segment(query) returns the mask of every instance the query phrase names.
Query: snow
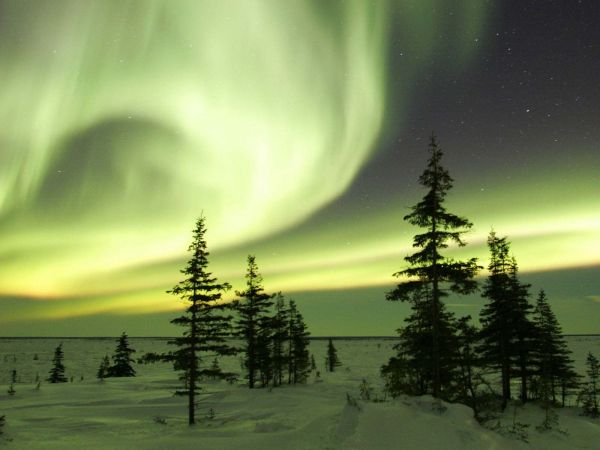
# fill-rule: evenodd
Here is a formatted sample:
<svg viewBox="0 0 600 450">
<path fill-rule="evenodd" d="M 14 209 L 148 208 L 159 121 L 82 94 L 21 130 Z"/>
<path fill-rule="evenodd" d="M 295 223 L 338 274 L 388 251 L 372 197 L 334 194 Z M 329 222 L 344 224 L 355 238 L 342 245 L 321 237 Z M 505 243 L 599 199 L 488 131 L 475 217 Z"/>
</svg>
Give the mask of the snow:
<svg viewBox="0 0 600 450">
<path fill-rule="evenodd" d="M 0 438 L 0 447 L 12 449 L 206 449 L 361 449 L 587 449 L 600 448 L 600 420 L 581 417 L 576 407 L 559 408 L 559 429 L 541 432 L 535 428 L 543 421 L 544 412 L 537 404 L 511 407 L 498 419 L 504 427 L 504 434 L 486 429 L 473 419 L 471 410 L 464 405 L 439 403 L 430 397 L 401 397 L 378 402 L 360 400 L 359 385 L 364 378 L 372 386 L 375 396 L 383 398 L 379 368 L 393 352 L 393 340 L 334 340 L 342 365 L 335 373 L 326 373 L 323 367 L 327 341 L 311 341 L 311 348 L 321 372 L 319 380 L 313 374 L 307 384 L 271 389 L 249 389 L 241 384 L 231 385 L 224 382 L 204 382 L 197 412 L 198 423 L 192 427 L 187 426 L 186 398 L 172 396 L 172 392 L 178 385 L 177 374 L 167 364 L 137 365 L 138 377 L 96 381 L 95 373 L 102 357 L 113 352 L 116 339 L 0 339 L 0 414 L 6 414 L 4 439 Z M 62 341 L 65 354 L 66 375 L 72 382 L 53 385 L 45 382 L 54 349 Z M 579 372 L 583 374 L 583 363 L 588 350 L 600 355 L 600 337 L 569 338 Z M 165 339 L 131 339 L 131 346 L 137 350 L 136 357 L 148 351 L 162 351 L 167 348 Z M 506 432 L 514 420 L 527 424 L 528 444 Z M 221 362 L 224 369 L 240 372 L 238 357 L 230 357 Z M 12 369 L 17 369 L 16 395 L 6 394 Z M 40 389 L 36 389 L 36 373 L 43 380 Z M 215 417 L 208 417 L 212 408 Z"/>
</svg>

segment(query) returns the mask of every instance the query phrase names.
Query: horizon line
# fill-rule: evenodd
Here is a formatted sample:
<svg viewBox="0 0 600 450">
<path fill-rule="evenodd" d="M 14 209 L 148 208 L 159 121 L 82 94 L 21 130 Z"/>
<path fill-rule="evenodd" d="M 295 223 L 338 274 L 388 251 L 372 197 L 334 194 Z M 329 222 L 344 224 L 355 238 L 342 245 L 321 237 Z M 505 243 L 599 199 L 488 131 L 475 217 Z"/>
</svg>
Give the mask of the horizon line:
<svg viewBox="0 0 600 450">
<path fill-rule="evenodd" d="M 116 336 L 0 336 L 0 339 L 118 339 L 119 336 L 115 335 Z M 324 336 L 309 336 L 308 340 L 320 340 L 331 339 L 335 340 L 352 339 L 399 339 L 399 336 L 387 335 L 353 335 L 331 336 L 322 335 Z M 565 337 L 600 337 L 600 332 L 596 333 L 567 333 L 561 334 Z M 141 336 L 127 335 L 128 338 L 145 339 L 173 339 L 180 336 Z M 238 337 L 231 336 L 228 338 L 236 338 Z"/>
</svg>

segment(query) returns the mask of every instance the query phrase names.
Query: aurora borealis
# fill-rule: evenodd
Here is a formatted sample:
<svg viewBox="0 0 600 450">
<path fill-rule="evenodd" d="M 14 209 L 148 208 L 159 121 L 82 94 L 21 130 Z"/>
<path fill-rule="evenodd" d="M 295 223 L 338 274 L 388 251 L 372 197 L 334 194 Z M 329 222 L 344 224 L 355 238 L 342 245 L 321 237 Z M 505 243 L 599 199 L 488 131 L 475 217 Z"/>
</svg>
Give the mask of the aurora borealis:
<svg viewBox="0 0 600 450">
<path fill-rule="evenodd" d="M 492 226 L 501 235 L 508 235 L 526 281 L 530 276 L 534 290 L 544 287 L 567 332 L 599 332 L 600 284 L 600 130 L 597 124 L 600 118 L 600 32 L 593 20 L 600 8 L 592 1 L 555 1 L 537 9 L 534 1 L 465 1 L 458 6 L 442 0 L 318 1 L 245 0 L 54 2 L 0 0 L 0 335 L 119 334 L 125 326 L 132 335 L 171 334 L 167 318 L 182 304 L 164 292 L 177 282 L 195 218 L 205 213 L 213 273 L 240 288 L 248 252 L 256 255 L 268 291 L 281 291 L 300 302 L 314 334 L 391 334 L 400 324 L 403 306 L 384 303 L 383 294 L 394 282 L 415 231 L 401 219 L 423 193 L 416 181 L 426 159 L 427 137 L 435 128 L 455 184 L 448 206 L 475 224 L 461 253 L 476 256 L 487 265 L 485 238 Z M 459 299 L 455 305 L 476 316 L 477 299 Z"/>
</svg>

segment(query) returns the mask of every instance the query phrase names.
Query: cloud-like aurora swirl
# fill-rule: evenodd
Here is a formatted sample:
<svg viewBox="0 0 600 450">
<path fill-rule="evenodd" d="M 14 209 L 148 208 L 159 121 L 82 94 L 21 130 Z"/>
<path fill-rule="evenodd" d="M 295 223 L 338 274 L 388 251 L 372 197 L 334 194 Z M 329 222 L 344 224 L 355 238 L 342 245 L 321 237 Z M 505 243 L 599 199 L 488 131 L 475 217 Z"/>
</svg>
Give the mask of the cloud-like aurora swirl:
<svg viewBox="0 0 600 450">
<path fill-rule="evenodd" d="M 433 9 L 441 1 L 291 1 L 269 0 L 119 1 L 88 2 L 66 0 L 49 2 L 0 1 L 0 257 L 3 262 L 0 291 L 9 294 L 55 297 L 150 289 L 141 279 L 111 281 L 111 276 L 120 270 L 182 257 L 193 222 L 202 210 L 209 219 L 211 249 L 230 247 L 266 236 L 301 221 L 343 193 L 375 148 L 386 110 L 386 60 L 391 16 L 406 40 L 422 42 L 421 58 L 413 59 L 404 72 L 393 74 L 409 87 L 426 63 L 438 29 L 448 24 L 422 11 Z M 474 2 L 459 8 L 454 19 L 465 26 L 465 32 L 457 34 L 456 55 L 466 55 L 464 40 L 479 29 L 486 11 Z M 96 299 L 85 315 L 108 308 Z M 92 278 L 103 279 L 103 286 L 83 283 Z"/>
</svg>

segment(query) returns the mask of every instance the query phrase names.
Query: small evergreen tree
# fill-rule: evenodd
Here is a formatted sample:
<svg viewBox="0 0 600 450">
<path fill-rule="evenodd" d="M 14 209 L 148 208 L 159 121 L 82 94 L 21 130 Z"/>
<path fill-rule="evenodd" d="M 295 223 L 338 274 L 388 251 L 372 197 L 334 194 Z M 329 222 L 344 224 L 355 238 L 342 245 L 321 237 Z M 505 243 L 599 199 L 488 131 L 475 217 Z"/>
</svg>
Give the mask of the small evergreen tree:
<svg viewBox="0 0 600 450">
<path fill-rule="evenodd" d="M 262 284 L 262 278 L 258 271 L 255 256 L 249 255 L 247 260 L 248 264 L 246 276 L 246 290 L 235 292 L 240 298 L 234 304 L 238 313 L 237 332 L 243 338 L 245 346 L 244 350 L 245 356 L 244 362 L 246 369 L 249 388 L 254 388 L 258 377 L 264 386 L 270 370 L 269 366 L 270 342 L 270 319 L 267 314 L 272 304 L 272 295 L 265 293 Z"/>
<path fill-rule="evenodd" d="M 68 381 L 64 374 L 65 368 L 63 364 L 64 354 L 62 348 L 62 342 L 55 350 L 52 362 L 53 362 L 53 366 L 49 373 L 49 377 L 47 379 L 48 382 L 53 383 L 62 383 Z"/>
<path fill-rule="evenodd" d="M 598 400 L 600 384 L 600 364 L 598 359 L 589 351 L 586 361 L 587 368 L 586 371 L 588 378 L 587 384 L 582 391 L 580 395 L 583 405 L 583 414 L 590 417 L 596 418 L 600 416 L 599 400 Z"/>
<path fill-rule="evenodd" d="M 337 351 L 334 346 L 331 338 L 328 339 L 327 355 L 326 359 L 327 369 L 330 373 L 331 372 L 335 371 L 335 368 L 340 366 L 341 364 L 337 355 Z"/>
<path fill-rule="evenodd" d="M 113 364 L 109 370 L 109 377 L 135 377 L 135 371 L 131 365 L 134 359 L 130 356 L 136 351 L 129 347 L 128 336 L 124 331 L 117 341 L 117 345 L 113 357 Z"/>
<path fill-rule="evenodd" d="M 3 416 L 0 416 L 0 436 L 3 435 L 4 431 L 3 429 L 5 425 L 5 415 L 1 415 Z"/>
<path fill-rule="evenodd" d="M 110 376 L 110 361 L 108 355 L 105 355 L 101 362 L 96 375 L 98 379 L 102 380 L 107 377 Z"/>
<path fill-rule="evenodd" d="M 545 292 L 540 290 L 533 313 L 533 321 L 535 328 L 535 335 L 532 349 L 537 378 L 537 397 L 546 403 L 556 403 L 559 387 L 561 390 L 563 407 L 564 405 L 567 386 L 572 386 L 578 384 L 578 376 L 573 367 L 573 361 L 570 356 L 571 353 L 563 336 L 561 328 L 547 300 Z"/>
<path fill-rule="evenodd" d="M 418 182 L 429 190 L 421 201 L 412 207 L 412 211 L 403 218 L 410 223 L 424 229 L 424 233 L 414 236 L 413 247 L 420 249 L 405 259 L 409 267 L 394 274 L 398 278 L 407 276 L 408 280 L 401 283 L 386 296 L 387 300 L 396 301 L 409 301 L 413 310 L 412 316 L 408 325 L 411 329 L 401 334 L 402 342 L 397 348 L 399 352 L 398 357 L 392 358 L 387 366 L 382 369 L 382 374 L 389 374 L 399 368 L 398 361 L 405 360 L 408 353 L 414 355 L 413 350 L 418 351 L 426 360 L 422 362 L 423 366 L 417 376 L 422 387 L 430 389 L 434 397 L 440 397 L 448 387 L 456 368 L 455 326 L 452 322 L 453 316 L 445 311 L 442 299 L 451 293 L 466 294 L 474 292 L 477 285 L 473 278 L 479 269 L 475 257 L 465 261 L 457 261 L 442 255 L 440 251 L 448 247 L 449 243 L 465 246 L 462 236 L 473 225 L 465 218 L 449 213 L 443 205 L 448 192 L 452 187 L 453 181 L 448 172 L 441 164 L 442 152 L 438 145 L 435 135 L 432 134 L 429 148 L 431 155 L 426 168 Z M 406 351 L 401 348 L 405 344 L 413 349 Z M 421 322 L 428 322 L 429 328 L 421 327 Z"/>
<path fill-rule="evenodd" d="M 218 358 L 216 357 L 215 357 L 212 362 L 211 366 L 208 370 L 207 374 L 211 379 L 215 380 L 220 377 L 219 376 L 219 375 L 222 371 L 220 367 Z"/>
</svg>

